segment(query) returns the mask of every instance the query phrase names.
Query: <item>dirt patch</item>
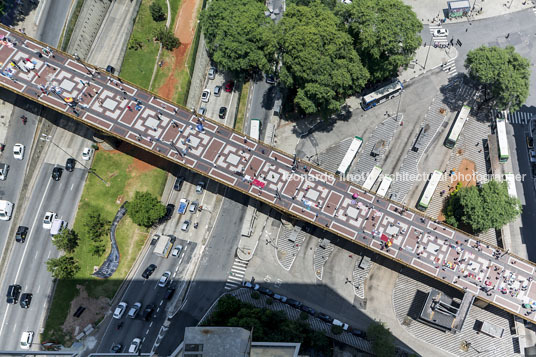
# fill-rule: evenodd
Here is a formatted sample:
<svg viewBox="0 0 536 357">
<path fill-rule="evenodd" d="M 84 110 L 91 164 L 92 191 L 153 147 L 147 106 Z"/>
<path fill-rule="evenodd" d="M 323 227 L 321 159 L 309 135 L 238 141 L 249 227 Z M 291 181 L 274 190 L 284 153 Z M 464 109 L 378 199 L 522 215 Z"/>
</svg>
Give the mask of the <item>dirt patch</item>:
<svg viewBox="0 0 536 357">
<path fill-rule="evenodd" d="M 95 328 L 96 321 L 99 321 L 110 308 L 110 300 L 104 296 L 97 299 L 89 297 L 83 285 L 76 285 L 80 293 L 71 303 L 68 315 L 62 327 L 64 332 L 74 337 L 82 332 L 85 327 L 92 323 Z M 79 318 L 75 318 L 73 315 L 80 306 L 87 308 L 80 316 Z"/>
<path fill-rule="evenodd" d="M 128 166 L 127 171 L 129 172 L 133 171 L 139 174 L 149 171 L 155 168 L 154 166 L 147 163 L 141 160 L 134 158 L 132 163 Z"/>
<path fill-rule="evenodd" d="M 170 74 L 164 83 L 157 91 L 159 95 L 171 101 L 176 88 L 179 84 L 179 79 L 175 76 L 185 67 L 189 52 L 195 35 L 197 7 L 200 0 L 183 0 L 176 16 L 175 23 L 174 34 L 180 41 L 181 45 L 171 53 L 174 60 L 172 65 L 172 69 Z"/>
<path fill-rule="evenodd" d="M 472 161 L 464 158 L 456 170 L 454 175 L 450 177 L 450 183 L 448 189 L 448 194 L 452 193 L 456 188 L 459 182 L 463 187 L 476 186 L 476 180 L 475 178 L 476 174 L 476 164 Z M 441 221 L 445 220 L 442 210 L 437 218 Z"/>
</svg>

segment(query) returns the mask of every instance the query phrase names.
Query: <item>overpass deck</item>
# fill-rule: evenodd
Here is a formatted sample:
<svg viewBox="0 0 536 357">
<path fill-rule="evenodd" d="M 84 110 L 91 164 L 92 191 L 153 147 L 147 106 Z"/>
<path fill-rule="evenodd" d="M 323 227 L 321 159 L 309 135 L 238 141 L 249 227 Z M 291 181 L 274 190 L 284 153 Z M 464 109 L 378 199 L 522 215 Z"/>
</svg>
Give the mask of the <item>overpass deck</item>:
<svg viewBox="0 0 536 357">
<path fill-rule="evenodd" d="M 304 162 L 294 162 L 293 157 L 267 145 L 255 141 L 231 129 L 158 97 L 151 93 L 78 61 L 68 55 L 47 47 L 39 42 L 2 26 L 0 30 L 0 82 L 1 86 L 104 132 L 112 135 L 258 199 L 278 209 L 323 228 L 432 277 L 475 295 L 479 298 L 530 321 L 535 321 L 532 305 L 536 309 L 536 284 L 533 280 L 535 265 L 513 255 L 482 243 L 471 237 L 385 199 L 376 196 Z"/>
</svg>

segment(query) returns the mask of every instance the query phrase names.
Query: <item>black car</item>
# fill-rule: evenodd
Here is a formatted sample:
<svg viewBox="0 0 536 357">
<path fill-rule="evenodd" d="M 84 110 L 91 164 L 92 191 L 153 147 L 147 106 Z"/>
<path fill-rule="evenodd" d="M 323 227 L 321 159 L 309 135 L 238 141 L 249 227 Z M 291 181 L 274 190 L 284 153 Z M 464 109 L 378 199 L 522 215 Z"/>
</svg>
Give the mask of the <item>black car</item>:
<svg viewBox="0 0 536 357">
<path fill-rule="evenodd" d="M 24 243 L 27 236 L 28 230 L 30 228 L 23 226 L 19 226 L 17 230 L 15 238 L 16 240 L 16 242 L 23 243 Z"/>
<path fill-rule="evenodd" d="M 142 274 L 142 277 L 146 279 L 148 279 L 153 273 L 156 269 L 158 267 L 154 264 L 150 264 L 144 271 Z"/>
<path fill-rule="evenodd" d="M 172 216 L 175 209 L 175 205 L 170 203 L 171 204 L 167 204 L 166 209 L 166 213 L 164 217 L 164 220 L 168 220 L 171 219 Z"/>
<path fill-rule="evenodd" d="M 65 169 L 69 172 L 72 172 L 74 170 L 76 161 L 74 158 L 68 158 L 65 165 Z"/>
<path fill-rule="evenodd" d="M 170 243 L 173 244 L 175 243 L 177 237 L 173 235 L 169 235 L 170 239 Z"/>
<path fill-rule="evenodd" d="M 106 72 L 113 74 L 115 73 L 115 68 L 113 66 L 109 65 L 106 68 Z"/>
<path fill-rule="evenodd" d="M 52 179 L 56 181 L 59 181 L 62 175 L 63 169 L 59 167 L 54 167 L 52 173 Z"/>
<path fill-rule="evenodd" d="M 351 328 L 350 331 L 352 334 L 358 337 L 366 339 L 367 337 L 367 335 L 365 331 L 354 328 Z"/>
<path fill-rule="evenodd" d="M 159 239 L 159 236 L 158 235 L 154 235 L 150 243 L 151 247 L 152 246 L 156 245 Z"/>
<path fill-rule="evenodd" d="M 155 307 L 156 306 L 152 304 L 148 304 L 144 310 L 142 315 L 144 320 L 149 321 L 151 318 L 153 314 Z"/>
<path fill-rule="evenodd" d="M 305 305 L 303 305 L 299 308 L 303 311 L 309 314 L 314 316 L 315 314 L 315 310 Z"/>
<path fill-rule="evenodd" d="M 32 297 L 33 295 L 30 293 L 24 293 L 21 295 L 20 304 L 21 308 L 29 308 L 31 303 Z"/>
<path fill-rule="evenodd" d="M 181 190 L 185 179 L 183 176 L 178 176 L 174 184 L 174 190 L 179 191 Z"/>
<path fill-rule="evenodd" d="M 17 304 L 19 299 L 21 288 L 21 286 L 19 285 L 14 284 L 9 286 L 8 289 L 6 296 L 7 296 L 7 303 L 12 304 Z"/>
<path fill-rule="evenodd" d="M 110 352 L 119 353 L 121 352 L 123 346 L 120 344 L 113 344 L 110 350 Z"/>
<path fill-rule="evenodd" d="M 227 111 L 227 108 L 225 107 L 220 107 L 219 114 L 219 118 L 221 119 L 225 119 Z"/>
<path fill-rule="evenodd" d="M 168 287 L 165 294 L 165 298 L 166 300 L 170 300 L 173 296 L 175 292 L 176 289 L 175 288 L 170 286 L 171 287 Z"/>
<path fill-rule="evenodd" d="M 293 299 L 288 298 L 286 301 L 286 303 L 294 307 L 299 308 L 300 308 L 301 305 L 302 307 L 302 303 Z"/>
<path fill-rule="evenodd" d="M 260 286 L 258 290 L 261 293 L 265 295 L 272 296 L 273 296 L 274 293 L 270 289 Z"/>
<path fill-rule="evenodd" d="M 329 315 L 319 312 L 315 316 L 322 320 L 330 323 L 334 320 Z"/>
</svg>

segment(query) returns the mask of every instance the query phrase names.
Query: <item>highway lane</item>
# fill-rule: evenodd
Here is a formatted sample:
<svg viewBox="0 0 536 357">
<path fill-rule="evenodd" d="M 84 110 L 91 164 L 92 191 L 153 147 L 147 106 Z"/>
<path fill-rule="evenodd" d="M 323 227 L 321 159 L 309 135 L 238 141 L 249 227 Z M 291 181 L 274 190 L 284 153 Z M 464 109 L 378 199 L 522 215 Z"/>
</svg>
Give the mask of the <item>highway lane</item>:
<svg viewBox="0 0 536 357">
<path fill-rule="evenodd" d="M 37 333 L 33 342 L 38 342 L 38 330 L 45 311 L 43 307 L 51 296 L 52 279 L 45 266 L 45 261 L 52 257 L 57 257 L 59 253 L 52 243 L 48 230 L 44 229 L 42 225 L 43 218 L 45 211 L 54 211 L 71 226 L 75 215 L 77 205 L 83 186 L 78 184 L 87 176 L 86 170 L 76 169 L 70 173 L 65 170 L 59 182 L 51 180 L 52 164 L 45 164 L 40 171 L 34 190 L 23 218 L 20 223 L 30 228 L 25 243 L 16 243 L 7 265 L 6 275 L 0 290 L 4 295 L 7 290 L 8 285 L 16 283 L 22 286 L 21 293 L 28 292 L 33 293 L 33 299 L 29 309 L 20 309 L 20 304 L 14 305 L 7 304 L 4 298 L 0 303 L 0 314 L 1 318 L 0 333 L 0 345 L 4 349 L 19 349 L 18 342 L 23 331 L 31 330 Z"/>
<path fill-rule="evenodd" d="M 36 36 L 36 38 L 52 46 L 57 47 L 65 22 L 69 13 L 70 7 L 73 2 L 70 0 L 49 0 L 49 5 L 47 11 L 42 13 L 40 18 Z"/>
</svg>

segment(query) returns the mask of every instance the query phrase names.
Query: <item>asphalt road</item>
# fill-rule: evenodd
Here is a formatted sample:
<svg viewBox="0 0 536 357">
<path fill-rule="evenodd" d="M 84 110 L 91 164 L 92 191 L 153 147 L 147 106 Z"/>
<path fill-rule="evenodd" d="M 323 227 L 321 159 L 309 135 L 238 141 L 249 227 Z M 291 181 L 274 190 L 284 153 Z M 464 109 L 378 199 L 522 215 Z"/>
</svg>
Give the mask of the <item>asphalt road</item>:
<svg viewBox="0 0 536 357">
<path fill-rule="evenodd" d="M 248 198 L 232 190 L 227 190 L 221 210 L 209 241 L 201 259 L 200 264 L 180 312 L 173 317 L 168 331 L 157 350 L 158 355 L 169 355 L 178 345 L 183 340 L 185 327 L 195 326 L 215 300 L 225 291 L 224 286 L 234 259 L 240 236 L 243 218 L 246 211 Z"/>
<path fill-rule="evenodd" d="M 48 0 L 50 4 L 47 12 L 42 14 L 35 38 L 39 39 L 39 40 L 52 46 L 57 47 L 70 7 L 72 0 Z"/>
<path fill-rule="evenodd" d="M 87 172 L 81 169 L 76 169 L 71 173 L 64 171 L 60 181 L 53 181 L 50 176 L 54 165 L 46 164 L 41 169 L 26 211 L 20 223 L 30 228 L 25 243 L 16 243 L 8 263 L 8 267 L 1 289 L 3 296 L 7 291 L 8 285 L 16 283 L 22 286 L 21 293 L 29 292 L 34 295 L 29 309 L 23 309 L 18 305 L 8 305 L 4 299 L 0 302 L 0 314 L 1 318 L 0 333 L 0 345 L 3 349 L 10 350 L 19 349 L 18 343 L 22 332 L 30 330 L 38 333 L 39 324 L 45 312 L 42 308 L 50 297 L 51 292 L 52 280 L 44 265 L 45 261 L 52 257 L 56 257 L 60 254 L 53 245 L 49 235 L 49 230 L 45 230 L 41 224 L 46 211 L 52 211 L 57 213 L 59 218 L 66 220 L 71 227 L 75 214 L 78 200 L 81 194 L 83 186 L 78 183 L 84 180 Z"/>
</svg>

